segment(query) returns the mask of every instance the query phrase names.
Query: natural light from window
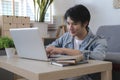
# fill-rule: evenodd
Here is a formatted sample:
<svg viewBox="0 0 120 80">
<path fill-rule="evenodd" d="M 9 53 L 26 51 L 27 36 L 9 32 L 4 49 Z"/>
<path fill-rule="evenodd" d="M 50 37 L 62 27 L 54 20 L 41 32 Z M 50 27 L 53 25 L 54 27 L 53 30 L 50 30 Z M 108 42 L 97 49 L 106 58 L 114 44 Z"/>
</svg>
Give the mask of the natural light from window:
<svg viewBox="0 0 120 80">
<path fill-rule="evenodd" d="M 34 21 L 35 20 L 34 15 L 34 9 L 33 0 L 0 0 L 0 15 L 7 15 L 22 16 L 27 16 L 31 18 L 29 19 Z M 51 13 L 52 9 L 51 11 L 52 7 L 51 7 L 50 6 L 46 14 L 45 21 L 50 22 L 51 20 L 52 11 Z"/>
</svg>

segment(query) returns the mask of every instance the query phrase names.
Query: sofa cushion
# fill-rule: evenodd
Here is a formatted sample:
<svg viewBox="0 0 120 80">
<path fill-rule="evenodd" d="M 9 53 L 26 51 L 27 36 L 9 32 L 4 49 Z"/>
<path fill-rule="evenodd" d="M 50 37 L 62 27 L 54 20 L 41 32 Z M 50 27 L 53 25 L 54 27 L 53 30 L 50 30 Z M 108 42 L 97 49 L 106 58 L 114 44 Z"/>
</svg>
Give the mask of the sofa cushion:
<svg viewBox="0 0 120 80">
<path fill-rule="evenodd" d="M 108 43 L 108 51 L 111 52 L 120 52 L 120 25 L 104 25 L 106 26 L 102 26 L 98 28 L 97 35 L 98 35 L 102 36 L 106 38 Z"/>
<path fill-rule="evenodd" d="M 120 63 L 120 25 L 103 25 L 105 26 L 100 26 L 98 29 L 96 34 L 105 38 L 106 38 L 108 46 L 108 51 L 107 49 L 108 53 L 107 51 L 105 60 L 107 60 L 111 61 L 115 63 Z"/>
</svg>

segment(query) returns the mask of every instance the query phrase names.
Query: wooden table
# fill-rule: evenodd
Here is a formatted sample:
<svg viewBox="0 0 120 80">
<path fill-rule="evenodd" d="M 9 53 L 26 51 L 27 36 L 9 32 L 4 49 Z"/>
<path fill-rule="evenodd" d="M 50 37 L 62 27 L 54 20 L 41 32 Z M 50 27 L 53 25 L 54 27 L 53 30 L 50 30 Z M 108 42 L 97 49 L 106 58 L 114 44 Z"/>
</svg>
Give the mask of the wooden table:
<svg viewBox="0 0 120 80">
<path fill-rule="evenodd" d="M 50 62 L 46 62 L 33 60 L 23 59 L 17 57 L 13 58 L 9 58 L 9 59 L 5 56 L 0 56 L 0 68 L 2 68 L 16 74 L 26 78 L 26 79 L 33 80 L 56 80 L 60 79 L 73 77 L 83 75 L 99 72 L 101 72 L 101 80 L 112 80 L 111 69 L 112 71 L 112 63 L 110 62 L 94 60 L 89 60 L 89 62 L 90 63 L 77 65 L 75 66 L 61 67 L 53 65 L 50 64 Z"/>
</svg>

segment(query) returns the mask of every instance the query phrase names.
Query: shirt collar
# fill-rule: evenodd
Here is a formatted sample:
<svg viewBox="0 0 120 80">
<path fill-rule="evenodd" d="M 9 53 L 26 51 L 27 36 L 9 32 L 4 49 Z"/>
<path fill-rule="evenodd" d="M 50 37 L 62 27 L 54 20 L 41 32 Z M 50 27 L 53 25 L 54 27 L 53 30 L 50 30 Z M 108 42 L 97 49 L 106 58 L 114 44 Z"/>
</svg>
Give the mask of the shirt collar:
<svg viewBox="0 0 120 80">
<path fill-rule="evenodd" d="M 93 40 L 94 36 L 94 35 L 90 29 L 88 27 L 88 33 L 86 37 L 84 38 L 83 43 L 89 43 L 87 42 Z M 72 43 L 70 42 L 74 43 L 74 37 L 70 35 L 70 34 L 69 32 L 70 38 L 67 42 L 67 44 Z"/>
</svg>

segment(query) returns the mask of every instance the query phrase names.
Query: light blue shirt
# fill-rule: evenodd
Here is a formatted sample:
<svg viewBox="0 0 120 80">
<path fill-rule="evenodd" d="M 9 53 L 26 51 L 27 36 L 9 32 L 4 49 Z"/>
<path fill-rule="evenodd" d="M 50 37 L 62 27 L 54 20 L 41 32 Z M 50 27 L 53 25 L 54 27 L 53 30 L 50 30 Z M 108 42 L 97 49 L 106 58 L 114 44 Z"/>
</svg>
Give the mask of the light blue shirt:
<svg viewBox="0 0 120 80">
<path fill-rule="evenodd" d="M 88 29 L 88 33 L 84 40 L 83 41 L 79 46 L 79 50 L 83 53 L 84 57 L 84 59 L 88 59 L 89 58 L 99 60 L 104 60 L 106 51 L 107 51 L 107 43 L 105 39 L 99 36 L 93 34 L 90 29 Z M 76 39 L 72 36 L 71 36 L 69 32 L 66 33 L 59 38 L 57 39 L 51 44 L 49 46 L 51 45 L 57 47 L 63 48 L 67 48 L 74 49 L 74 39 Z"/>
<path fill-rule="evenodd" d="M 88 33 L 84 40 L 82 42 L 79 46 L 80 53 L 81 52 L 82 52 L 84 56 L 84 59 L 90 59 L 88 58 L 92 59 L 99 60 L 104 60 L 106 51 L 107 51 L 107 41 L 103 38 L 99 36 L 93 34 L 90 29 L 88 29 Z M 57 47 L 63 48 L 67 48 L 74 49 L 74 39 L 76 39 L 72 36 L 71 36 L 69 32 L 66 33 L 59 38 L 57 39 L 51 44 L 49 46 L 51 45 Z M 83 75 L 85 76 L 80 76 L 66 79 L 63 80 L 93 80 L 87 75 Z"/>
</svg>

